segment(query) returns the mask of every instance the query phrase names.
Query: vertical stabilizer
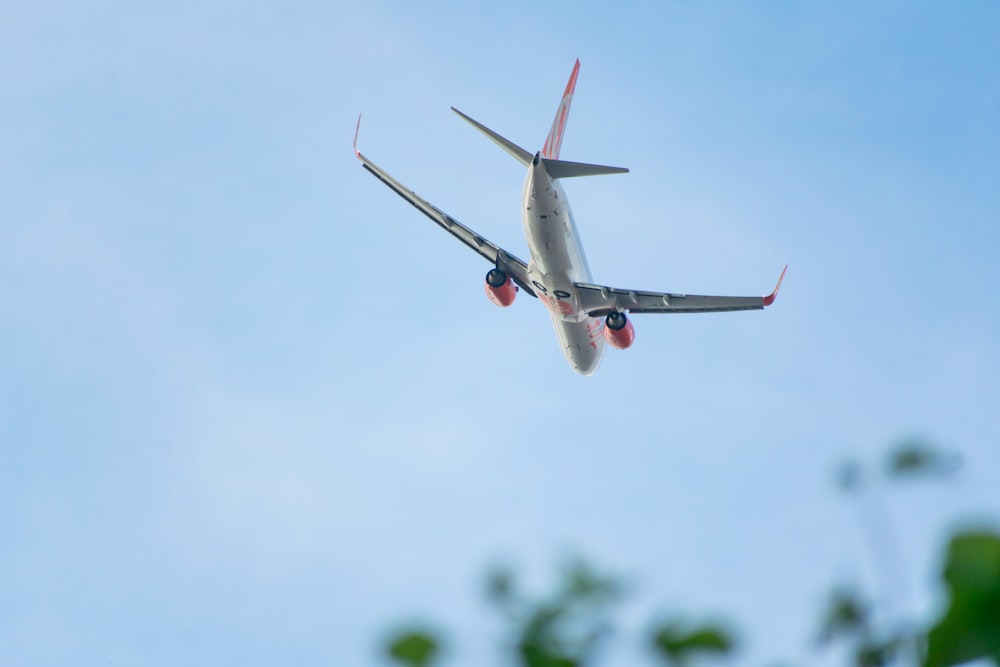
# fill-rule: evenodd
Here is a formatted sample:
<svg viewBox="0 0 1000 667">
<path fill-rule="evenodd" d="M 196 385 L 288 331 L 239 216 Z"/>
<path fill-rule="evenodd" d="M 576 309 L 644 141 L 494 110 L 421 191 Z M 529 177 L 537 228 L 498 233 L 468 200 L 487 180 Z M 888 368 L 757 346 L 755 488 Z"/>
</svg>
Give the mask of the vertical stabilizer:
<svg viewBox="0 0 1000 667">
<path fill-rule="evenodd" d="M 558 159 L 560 152 L 563 135 L 573 95 L 580 66 L 579 60 L 577 59 L 566 87 L 551 128 L 541 153 L 542 158 Z"/>
</svg>

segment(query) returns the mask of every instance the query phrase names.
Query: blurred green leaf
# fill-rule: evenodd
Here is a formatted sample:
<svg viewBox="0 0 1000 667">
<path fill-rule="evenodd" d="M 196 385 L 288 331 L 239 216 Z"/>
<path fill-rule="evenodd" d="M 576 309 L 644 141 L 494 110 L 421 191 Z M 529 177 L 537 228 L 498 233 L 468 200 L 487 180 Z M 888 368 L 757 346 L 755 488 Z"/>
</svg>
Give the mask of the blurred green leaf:
<svg viewBox="0 0 1000 667">
<path fill-rule="evenodd" d="M 866 632 L 869 621 L 869 612 L 867 604 L 858 593 L 850 589 L 842 587 L 834 590 L 831 594 L 825 611 L 823 612 L 819 634 L 819 642 L 824 645 L 838 639 L 860 635 Z"/>
<path fill-rule="evenodd" d="M 892 663 L 895 659 L 901 643 L 899 638 L 891 638 L 887 640 L 879 642 L 864 642 L 859 646 L 855 652 L 855 664 L 859 667 L 884 667 Z"/>
<path fill-rule="evenodd" d="M 655 632 L 653 642 L 655 650 L 670 663 L 682 664 L 694 657 L 704 656 L 725 657 L 735 649 L 735 641 L 727 629 L 718 625 L 704 625 L 700 627 L 690 628 L 677 621 L 666 624 Z"/>
<path fill-rule="evenodd" d="M 542 645 L 548 643 L 555 643 L 559 634 L 556 624 L 569 610 L 564 604 L 556 603 L 538 603 L 525 619 L 521 634 L 524 643 Z"/>
<path fill-rule="evenodd" d="M 840 587 L 832 591 L 822 617 L 818 640 L 821 646 L 843 641 L 853 659 L 853 664 L 857 667 L 883 667 L 890 664 L 895 660 L 903 642 L 901 631 L 875 627 L 871 605 L 859 593 L 849 587 Z"/>
<path fill-rule="evenodd" d="M 387 647 L 389 655 L 398 662 L 409 667 L 425 667 L 430 666 L 439 649 L 439 643 L 432 635 L 419 631 L 410 631 L 399 634 L 389 641 Z"/>
<path fill-rule="evenodd" d="M 610 626 L 608 620 L 612 605 L 621 596 L 621 587 L 615 578 L 599 573 L 584 563 L 578 561 L 563 570 L 553 593 L 539 600 L 514 598 L 514 576 L 507 571 L 495 570 L 487 580 L 487 589 L 493 602 L 508 615 L 515 644 L 522 664 L 528 667 L 578 667 L 592 663 L 600 642 L 608 633 Z"/>
<path fill-rule="evenodd" d="M 1000 537 L 993 533 L 973 533 L 958 534 L 951 540 L 943 573 L 943 580 L 950 593 L 950 604 L 943 617 L 928 633 L 926 667 L 946 667 L 985 657 L 992 657 L 995 662 L 1000 662 Z"/>
<path fill-rule="evenodd" d="M 943 477 L 953 473 L 961 466 L 961 460 L 959 456 L 953 453 L 946 453 L 921 440 L 913 439 L 901 442 L 890 452 L 887 464 L 887 471 L 889 476 L 895 478 L 912 478 L 924 475 Z"/>
<path fill-rule="evenodd" d="M 616 598 L 621 591 L 620 584 L 615 578 L 600 574 L 583 562 L 578 562 L 571 566 L 565 576 L 562 597 L 567 600 L 582 602 L 602 602 Z"/>
<path fill-rule="evenodd" d="M 509 569 L 503 568 L 496 568 L 489 573 L 486 583 L 487 594 L 491 600 L 498 604 L 504 605 L 510 603 L 513 599 L 515 591 L 515 579 L 513 574 Z"/>
<path fill-rule="evenodd" d="M 835 480 L 837 485 L 840 490 L 846 493 L 852 493 L 858 491 L 862 486 L 864 482 L 864 472 L 862 466 L 855 461 L 846 461 L 839 466 L 835 473 Z"/>
<path fill-rule="evenodd" d="M 577 658 L 562 654 L 549 648 L 535 644 L 523 644 L 520 648 L 523 663 L 528 667 L 579 667 L 580 663 Z"/>
</svg>

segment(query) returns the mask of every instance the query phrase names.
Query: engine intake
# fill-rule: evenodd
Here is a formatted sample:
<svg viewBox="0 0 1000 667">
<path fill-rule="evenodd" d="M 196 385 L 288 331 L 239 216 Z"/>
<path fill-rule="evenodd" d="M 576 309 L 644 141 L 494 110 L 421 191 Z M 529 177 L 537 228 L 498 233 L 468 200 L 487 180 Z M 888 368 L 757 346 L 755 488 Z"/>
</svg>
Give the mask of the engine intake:
<svg viewBox="0 0 1000 667">
<path fill-rule="evenodd" d="M 613 347 L 617 349 L 622 350 L 629 348 L 634 342 L 635 338 L 635 331 L 632 323 L 623 312 L 616 311 L 607 315 L 605 322 L 604 335 L 607 342 Z"/>
<path fill-rule="evenodd" d="M 486 275 L 485 282 L 485 290 L 488 297 L 495 305 L 502 307 L 508 307 L 514 302 L 518 288 L 513 282 L 508 274 L 500 269 L 494 268 L 489 271 Z"/>
</svg>

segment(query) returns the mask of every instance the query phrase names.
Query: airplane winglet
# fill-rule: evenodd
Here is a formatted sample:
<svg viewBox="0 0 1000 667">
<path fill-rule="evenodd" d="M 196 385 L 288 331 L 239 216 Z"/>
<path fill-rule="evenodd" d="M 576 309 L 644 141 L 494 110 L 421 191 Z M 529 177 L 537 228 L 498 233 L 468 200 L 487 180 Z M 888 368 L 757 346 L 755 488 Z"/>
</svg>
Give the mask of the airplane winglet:
<svg viewBox="0 0 1000 667">
<path fill-rule="evenodd" d="M 361 114 L 359 113 L 353 144 L 354 151 L 359 160 L 361 159 L 361 155 L 357 147 L 357 141 L 360 128 Z"/>
<path fill-rule="evenodd" d="M 769 306 L 773 304 L 776 298 L 781 285 L 788 267 L 788 265 L 786 264 L 773 291 L 770 295 L 763 297 L 763 306 Z"/>
</svg>

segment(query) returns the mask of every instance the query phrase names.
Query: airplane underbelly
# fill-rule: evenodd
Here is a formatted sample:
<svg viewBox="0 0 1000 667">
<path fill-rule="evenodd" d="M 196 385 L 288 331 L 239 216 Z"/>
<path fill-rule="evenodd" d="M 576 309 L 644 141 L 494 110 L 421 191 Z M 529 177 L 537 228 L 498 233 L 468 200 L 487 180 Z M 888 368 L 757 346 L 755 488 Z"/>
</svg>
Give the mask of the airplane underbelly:
<svg viewBox="0 0 1000 667">
<path fill-rule="evenodd" d="M 553 215 L 545 219 L 526 219 L 525 230 L 532 258 L 528 274 L 537 295 L 553 316 L 568 322 L 581 323 L 587 316 L 581 307 L 575 283 L 589 280 L 589 274 L 571 227 L 567 212 L 560 215 Z"/>
<path fill-rule="evenodd" d="M 571 276 L 565 273 L 545 274 L 535 264 L 529 265 L 528 277 L 540 301 L 550 312 L 553 317 L 567 322 L 576 323 L 582 322 L 588 317 L 580 302 L 578 291 Z"/>
<path fill-rule="evenodd" d="M 554 329 L 561 348 L 570 365 L 579 373 L 589 375 L 597 369 L 604 351 L 603 320 L 591 317 L 583 310 L 576 282 L 590 282 L 590 272 L 580 244 L 572 214 L 561 186 L 550 178 L 537 163 L 529 172 L 525 182 L 522 215 L 524 231 L 531 255 L 527 276 L 537 296 L 550 312 Z"/>
<path fill-rule="evenodd" d="M 589 375 L 596 371 L 603 355 L 605 343 L 603 335 L 603 321 L 598 318 L 588 318 L 581 322 L 568 322 L 560 319 L 553 315 L 552 320 L 556 335 L 564 355 L 573 368 L 578 372 L 585 375 Z"/>
<path fill-rule="evenodd" d="M 573 269 L 573 258 L 568 245 L 568 236 L 558 219 L 544 224 L 535 223 L 531 225 L 526 234 L 531 255 L 536 265 L 545 273 L 566 273 Z"/>
</svg>

